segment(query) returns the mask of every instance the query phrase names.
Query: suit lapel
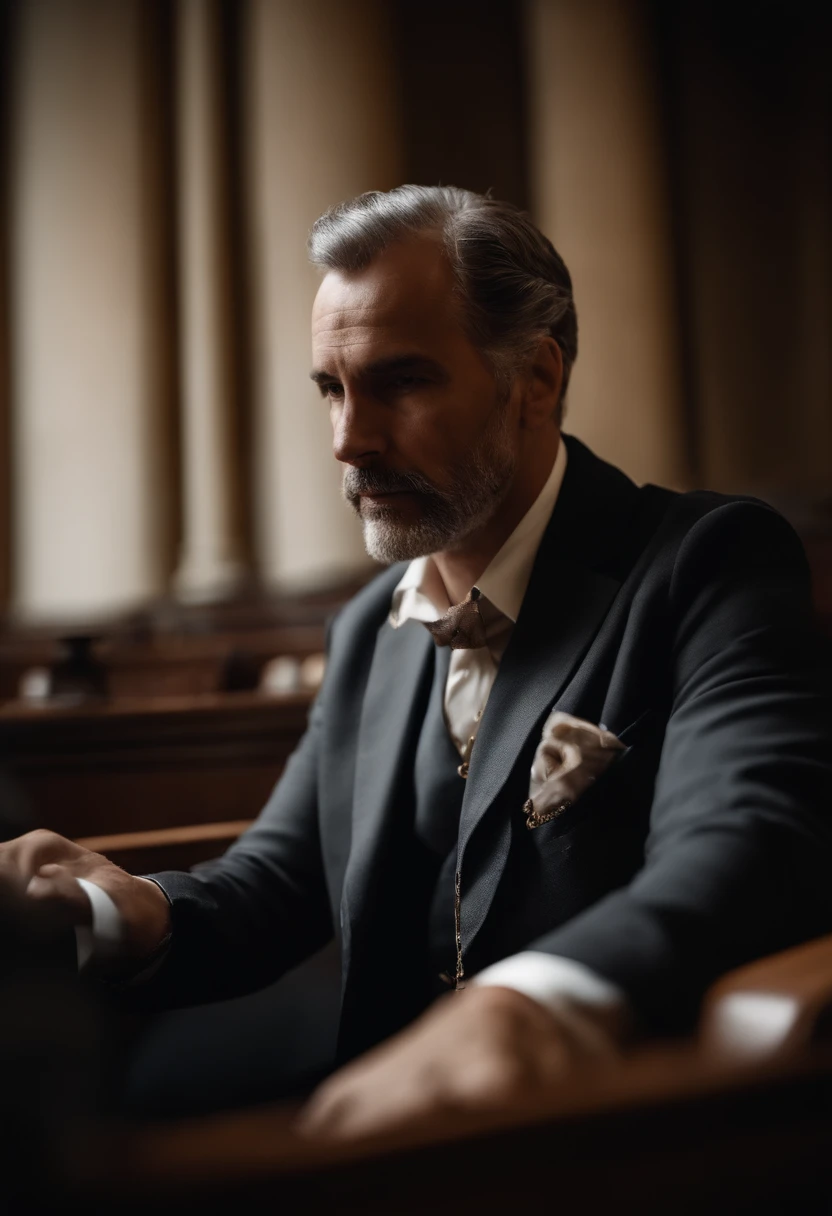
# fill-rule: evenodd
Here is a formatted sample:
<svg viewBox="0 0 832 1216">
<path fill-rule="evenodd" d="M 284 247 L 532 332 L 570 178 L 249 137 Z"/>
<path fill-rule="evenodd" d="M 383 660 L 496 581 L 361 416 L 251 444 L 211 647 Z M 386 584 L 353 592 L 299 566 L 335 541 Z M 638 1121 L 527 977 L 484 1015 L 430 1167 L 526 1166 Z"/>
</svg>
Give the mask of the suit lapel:
<svg viewBox="0 0 832 1216">
<path fill-rule="evenodd" d="M 371 893 L 371 878 L 378 870 L 381 855 L 388 841 L 394 816 L 394 800 L 404 775 L 403 766 L 413 756 L 429 693 L 435 648 L 431 635 L 420 623 L 412 621 L 395 630 L 386 620 L 379 631 L 359 723 L 353 802 L 352 844 L 344 882 L 342 909 L 345 955 L 348 951 L 355 927 L 360 925 Z"/>
<path fill-rule="evenodd" d="M 531 736 L 536 743 L 545 716 L 554 708 L 606 615 L 620 584 L 606 575 L 575 569 L 568 571 L 570 586 L 568 604 L 547 605 L 545 599 L 532 603 L 521 635 L 519 620 L 516 633 L 502 661 L 474 749 L 461 818 L 459 846 L 459 868 L 462 872 L 465 854 L 472 837 L 487 812 L 499 798 Z M 506 808 L 499 824 L 495 825 L 496 839 L 490 838 L 486 864 L 465 877 L 464 890 L 472 913 L 463 920 L 463 949 L 469 946 L 483 924 L 507 860 L 512 831 L 511 813 L 521 814 L 522 796 L 517 797 L 517 807 Z"/>
<path fill-rule="evenodd" d="M 536 744 L 543 719 L 556 705 L 595 637 L 622 582 L 608 558 L 622 529 L 626 525 L 638 491 L 624 476 L 595 459 L 582 445 L 569 440 L 569 462 L 559 500 L 540 547 L 521 611 L 490 695 L 473 753 L 461 817 L 458 860 L 463 894 L 462 950 L 469 948 L 485 920 L 508 857 L 514 807 L 504 808 L 488 834 L 487 851 L 472 850 L 472 840 L 490 808 L 498 801 L 524 749 Z M 520 815 L 525 788 L 515 811 Z M 470 860 L 470 872 L 463 867 Z"/>
<path fill-rule="evenodd" d="M 462 810 L 458 862 L 463 871 L 462 947 L 467 950 L 484 922 L 507 860 L 512 827 L 508 810 L 488 832 L 477 832 L 502 793 L 525 748 L 535 745 L 542 720 L 562 696 L 603 621 L 622 581 L 620 554 L 638 492 L 622 473 L 598 460 L 577 441 L 569 439 L 569 462 L 556 509 L 541 543 L 524 602 L 490 696 L 475 748 Z M 396 820 L 395 801 L 406 777 L 405 766 L 413 760 L 431 686 L 435 645 L 428 631 L 416 621 L 394 630 L 385 619 L 378 635 L 358 728 L 351 849 L 345 876 L 341 909 L 345 981 L 349 976 L 356 935 L 372 922 L 373 877 L 379 875 Z M 482 836 L 484 849 L 471 849 Z"/>
</svg>

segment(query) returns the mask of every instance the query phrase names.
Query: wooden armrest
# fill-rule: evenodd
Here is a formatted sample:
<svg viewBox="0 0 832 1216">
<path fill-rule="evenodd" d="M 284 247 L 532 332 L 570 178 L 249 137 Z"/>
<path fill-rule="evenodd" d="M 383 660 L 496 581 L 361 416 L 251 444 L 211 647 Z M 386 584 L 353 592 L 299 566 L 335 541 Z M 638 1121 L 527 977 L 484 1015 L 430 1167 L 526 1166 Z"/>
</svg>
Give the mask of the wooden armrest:
<svg viewBox="0 0 832 1216">
<path fill-rule="evenodd" d="M 224 822 L 190 825 L 136 832 L 77 838 L 76 842 L 86 848 L 102 854 L 131 873 L 145 873 L 165 869 L 185 869 L 199 862 L 212 859 L 220 854 L 250 826 L 252 820 L 237 820 Z"/>
<path fill-rule="evenodd" d="M 724 1056 L 786 1059 L 799 1057 L 828 1032 L 832 1023 L 832 936 L 827 936 L 758 961 L 729 973 L 714 985 L 707 995 L 700 1024 L 699 1044 L 703 1053 Z"/>
<path fill-rule="evenodd" d="M 294 1110 L 271 1106 L 171 1123 L 126 1127 L 91 1163 L 82 1191 L 87 1210 L 108 1212 L 114 1192 L 132 1198 L 135 1213 L 211 1209 L 301 1212 L 335 1211 L 363 1216 L 389 1216 L 393 1194 L 396 1213 L 456 1216 L 462 1209 L 484 1214 L 552 1209 L 552 1176 L 557 1176 L 557 1210 L 563 1214 L 618 1211 L 664 1216 L 668 1212 L 747 1211 L 751 1200 L 764 1211 L 774 1182 L 784 1179 L 792 1197 L 796 1178 L 816 1177 L 829 1160 L 828 1096 L 832 1085 L 832 1058 L 821 1056 L 812 1067 L 703 1062 L 694 1044 L 647 1050 L 567 1077 L 521 1102 L 520 1109 L 439 1112 L 430 1122 L 353 1141 L 305 1140 L 293 1127 Z"/>
</svg>

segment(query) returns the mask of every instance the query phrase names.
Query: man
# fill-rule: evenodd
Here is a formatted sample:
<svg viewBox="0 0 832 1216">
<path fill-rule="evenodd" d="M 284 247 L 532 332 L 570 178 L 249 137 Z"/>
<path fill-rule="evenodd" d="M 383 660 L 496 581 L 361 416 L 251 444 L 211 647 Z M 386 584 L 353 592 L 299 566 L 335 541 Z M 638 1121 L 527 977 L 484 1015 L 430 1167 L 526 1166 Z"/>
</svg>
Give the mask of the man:
<svg viewBox="0 0 832 1216">
<path fill-rule="evenodd" d="M 830 715 L 811 618 L 807 569 L 798 540 L 777 513 L 752 500 L 640 488 L 559 431 L 564 397 L 578 342 L 570 275 L 547 239 L 511 206 L 453 188 L 404 187 L 337 206 L 315 224 L 309 251 L 324 275 L 312 314 L 313 375 L 329 413 L 346 496 L 360 516 L 369 553 L 391 566 L 345 607 L 332 626 L 326 675 L 305 736 L 258 822 L 221 860 L 203 871 L 134 878 L 51 833 L 31 834 L 5 847 L 5 862 L 35 898 L 62 903 L 75 923 L 89 923 L 94 900 L 99 972 L 139 972 L 131 990 L 159 1006 L 218 1000 L 263 986 L 337 935 L 342 953 L 341 1068 L 312 1096 L 301 1121 L 311 1131 L 347 1136 L 420 1121 L 439 1109 L 507 1102 L 560 1075 L 573 1061 L 614 1051 L 628 1036 L 690 1027 L 703 991 L 722 971 L 832 928 Z"/>
</svg>

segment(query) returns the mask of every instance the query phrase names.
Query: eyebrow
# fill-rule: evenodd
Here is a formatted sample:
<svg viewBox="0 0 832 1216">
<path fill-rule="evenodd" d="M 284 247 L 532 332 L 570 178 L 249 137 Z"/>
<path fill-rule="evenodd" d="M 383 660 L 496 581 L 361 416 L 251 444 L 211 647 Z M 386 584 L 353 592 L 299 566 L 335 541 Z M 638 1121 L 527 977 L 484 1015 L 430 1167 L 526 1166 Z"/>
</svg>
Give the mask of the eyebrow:
<svg viewBox="0 0 832 1216">
<path fill-rule="evenodd" d="M 361 370 L 361 378 L 380 378 L 405 372 L 424 371 L 447 378 L 448 372 L 438 361 L 426 356 L 415 354 L 405 354 L 380 359 Z M 309 377 L 320 386 L 337 379 L 337 376 L 322 370 L 313 370 Z"/>
</svg>

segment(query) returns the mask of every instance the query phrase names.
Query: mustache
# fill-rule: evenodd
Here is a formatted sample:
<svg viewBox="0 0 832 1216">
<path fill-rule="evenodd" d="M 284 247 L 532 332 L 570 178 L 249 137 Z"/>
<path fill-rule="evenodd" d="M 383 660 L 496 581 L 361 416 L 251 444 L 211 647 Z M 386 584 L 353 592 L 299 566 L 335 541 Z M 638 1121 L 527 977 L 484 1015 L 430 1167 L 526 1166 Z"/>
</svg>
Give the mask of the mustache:
<svg viewBox="0 0 832 1216">
<path fill-rule="evenodd" d="M 346 500 L 354 507 L 361 495 L 379 495 L 403 492 L 410 492 L 433 498 L 437 497 L 437 491 L 431 482 L 419 473 L 404 473 L 381 469 L 365 469 L 350 467 L 345 471 L 342 484 L 342 491 Z"/>
</svg>

